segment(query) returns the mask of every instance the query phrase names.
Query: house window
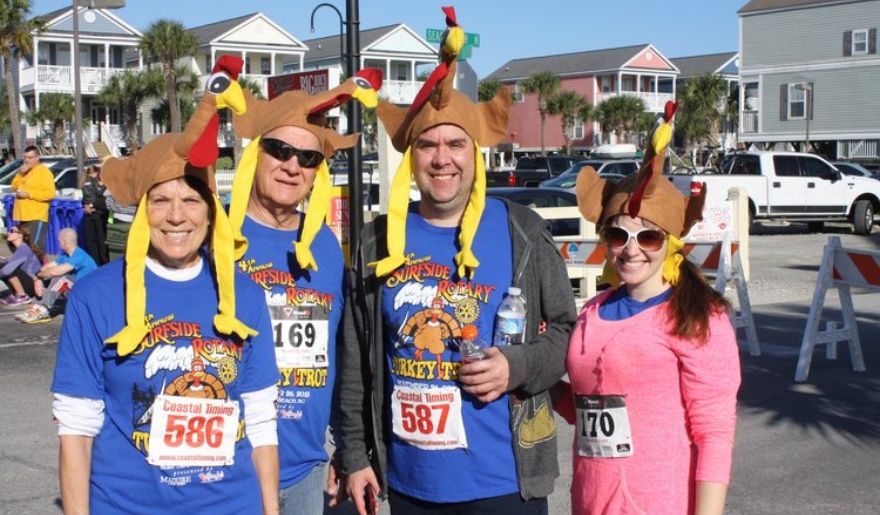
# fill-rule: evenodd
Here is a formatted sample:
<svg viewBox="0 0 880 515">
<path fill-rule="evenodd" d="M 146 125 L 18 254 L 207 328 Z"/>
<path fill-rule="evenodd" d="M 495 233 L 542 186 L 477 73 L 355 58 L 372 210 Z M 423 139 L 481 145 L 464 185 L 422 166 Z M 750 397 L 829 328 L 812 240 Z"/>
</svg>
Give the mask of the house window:
<svg viewBox="0 0 880 515">
<path fill-rule="evenodd" d="M 575 119 L 572 127 L 568 135 L 570 139 L 579 140 L 584 138 L 584 125 L 583 120 Z"/>
<path fill-rule="evenodd" d="M 806 92 L 802 85 L 798 84 L 791 84 L 788 88 L 788 120 L 804 119 L 806 111 Z"/>
<path fill-rule="evenodd" d="M 261 74 L 266 75 L 271 75 L 272 71 L 271 70 L 271 57 L 261 57 Z"/>
<path fill-rule="evenodd" d="M 212 59 L 210 54 L 206 54 L 205 57 L 205 65 L 204 69 L 206 74 L 211 72 L 211 71 L 213 67 Z"/>
<path fill-rule="evenodd" d="M 409 63 L 395 63 L 393 68 L 395 80 L 400 81 L 405 81 L 409 80 L 408 74 L 409 68 Z"/>
<path fill-rule="evenodd" d="M 612 77 L 608 76 L 601 76 L 600 81 L 601 93 L 610 93 L 612 90 Z"/>
<path fill-rule="evenodd" d="M 863 29 L 861 30 L 854 30 L 852 33 L 852 55 L 868 54 L 868 29 Z"/>
<path fill-rule="evenodd" d="M 622 76 L 621 91 L 632 92 L 636 91 L 635 86 L 635 82 L 634 77 L 630 76 Z"/>
<path fill-rule="evenodd" d="M 515 83 L 513 88 L 512 97 L 513 101 L 519 103 L 523 102 L 523 94 L 520 88 L 520 87 L 519 83 Z"/>
</svg>

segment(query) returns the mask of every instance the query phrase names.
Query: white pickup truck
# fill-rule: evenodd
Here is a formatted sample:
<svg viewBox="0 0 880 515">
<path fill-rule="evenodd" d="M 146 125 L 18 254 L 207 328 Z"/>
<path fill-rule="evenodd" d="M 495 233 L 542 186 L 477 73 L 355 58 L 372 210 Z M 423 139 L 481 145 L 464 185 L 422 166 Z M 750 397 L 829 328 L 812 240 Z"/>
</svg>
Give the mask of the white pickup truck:
<svg viewBox="0 0 880 515">
<path fill-rule="evenodd" d="M 668 176 L 678 189 L 687 195 L 692 181 L 704 182 L 707 187 L 707 204 L 725 200 L 730 187 L 741 187 L 747 190 L 751 220 L 785 220 L 807 222 L 811 229 L 819 231 L 825 221 L 847 221 L 853 224 L 855 233 L 863 235 L 870 234 L 874 224 L 874 215 L 880 208 L 880 181 L 870 178 L 843 175 L 832 165 L 817 155 L 803 153 L 769 152 L 737 152 L 726 157 L 718 174 L 674 175 Z"/>
</svg>

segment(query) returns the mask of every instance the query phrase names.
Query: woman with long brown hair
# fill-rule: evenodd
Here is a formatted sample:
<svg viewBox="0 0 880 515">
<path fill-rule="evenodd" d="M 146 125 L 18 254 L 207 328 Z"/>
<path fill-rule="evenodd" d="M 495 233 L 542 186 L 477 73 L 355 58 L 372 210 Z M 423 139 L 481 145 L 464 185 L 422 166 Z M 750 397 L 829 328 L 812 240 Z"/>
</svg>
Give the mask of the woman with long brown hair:
<svg viewBox="0 0 880 515">
<path fill-rule="evenodd" d="M 598 223 L 607 253 L 605 277 L 614 287 L 592 298 L 582 310 L 571 336 L 567 364 L 571 384 L 562 383 L 555 387 L 556 409 L 576 426 L 573 463 L 572 513 L 722 514 L 731 465 L 740 372 L 735 334 L 728 317 L 729 303 L 709 286 L 698 269 L 684 258 L 682 238 L 701 216 L 705 192 L 698 192 L 685 199 L 662 175 L 665 150 L 670 138 L 674 104 L 666 109 L 665 121 L 655 129 L 639 173 L 615 185 L 600 179 L 591 167 L 580 172 L 577 185 L 578 205 L 586 219 Z"/>
<path fill-rule="evenodd" d="M 13 293 L 0 300 L 0 304 L 8 306 L 16 306 L 29 304 L 35 295 L 34 287 L 36 274 L 40 269 L 43 255 L 40 249 L 32 243 L 30 231 L 26 227 L 20 226 L 12 226 L 7 233 L 7 244 L 12 254 L 9 258 L 0 258 L 0 278 Z"/>
</svg>

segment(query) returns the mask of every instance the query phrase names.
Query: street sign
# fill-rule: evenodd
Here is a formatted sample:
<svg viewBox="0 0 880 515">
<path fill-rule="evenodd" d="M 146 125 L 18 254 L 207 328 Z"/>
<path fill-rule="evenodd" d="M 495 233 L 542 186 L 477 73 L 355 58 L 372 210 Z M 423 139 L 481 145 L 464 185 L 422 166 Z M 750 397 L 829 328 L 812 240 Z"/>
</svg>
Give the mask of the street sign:
<svg viewBox="0 0 880 515">
<path fill-rule="evenodd" d="M 426 31 L 426 40 L 431 43 L 440 43 L 445 29 L 428 28 Z M 480 35 L 476 33 L 465 33 L 465 46 L 478 47 L 480 46 Z"/>
<path fill-rule="evenodd" d="M 465 45 L 461 49 L 457 58 L 462 61 L 471 58 L 472 54 L 472 49 L 473 47 L 469 45 Z"/>
</svg>

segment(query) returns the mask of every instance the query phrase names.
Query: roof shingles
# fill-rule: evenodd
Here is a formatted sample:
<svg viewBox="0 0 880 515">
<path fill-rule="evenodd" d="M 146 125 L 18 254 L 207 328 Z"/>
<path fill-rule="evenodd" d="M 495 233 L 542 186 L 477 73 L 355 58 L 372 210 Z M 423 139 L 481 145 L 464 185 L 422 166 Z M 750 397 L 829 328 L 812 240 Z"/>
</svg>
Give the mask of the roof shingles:
<svg viewBox="0 0 880 515">
<path fill-rule="evenodd" d="M 529 76 L 537 72 L 547 71 L 558 75 L 587 74 L 600 71 L 618 69 L 622 67 L 631 59 L 648 46 L 648 44 L 641 44 L 632 46 L 536 57 L 511 60 L 490 74 L 486 79 L 509 80 L 518 80 Z"/>
</svg>

